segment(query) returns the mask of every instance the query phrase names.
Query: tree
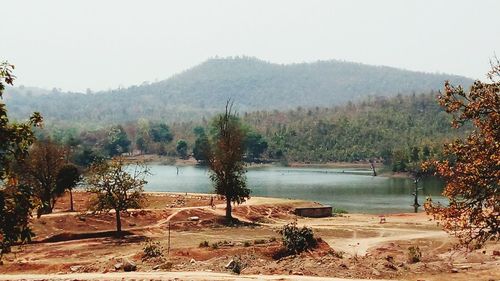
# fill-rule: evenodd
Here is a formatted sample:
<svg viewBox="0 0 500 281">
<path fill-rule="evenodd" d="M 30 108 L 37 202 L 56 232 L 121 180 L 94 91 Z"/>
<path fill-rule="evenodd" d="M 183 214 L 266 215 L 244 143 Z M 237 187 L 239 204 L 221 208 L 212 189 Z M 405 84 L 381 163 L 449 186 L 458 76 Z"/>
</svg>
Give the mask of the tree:
<svg viewBox="0 0 500 281">
<path fill-rule="evenodd" d="M 81 174 L 79 170 L 75 165 L 71 164 L 67 164 L 62 166 L 57 175 L 56 181 L 56 185 L 57 193 L 64 193 L 67 189 L 70 194 L 70 211 L 74 211 L 73 202 L 72 190 L 77 185 L 81 178 Z"/>
<path fill-rule="evenodd" d="M 209 151 L 206 152 L 210 171 L 210 178 L 214 185 L 216 193 L 225 196 L 226 200 L 226 220 L 232 221 L 231 206 L 231 202 L 240 204 L 250 197 L 250 190 L 246 186 L 246 179 L 243 159 L 245 150 L 244 142 L 245 138 L 245 133 L 238 117 L 232 111 L 231 106 L 228 101 L 224 115 L 220 114 L 215 117 L 212 123 L 212 128 L 213 134 Z"/>
<path fill-rule="evenodd" d="M 187 157 L 187 153 L 188 145 L 186 141 L 181 139 L 177 143 L 176 150 L 180 157 L 184 159 Z"/>
<path fill-rule="evenodd" d="M 122 158 L 115 158 L 108 162 L 102 162 L 93 164 L 89 169 L 88 174 L 85 179 L 88 186 L 87 191 L 96 194 L 95 202 L 91 206 L 91 210 L 95 212 L 114 210 L 116 218 L 116 225 L 117 233 L 120 234 L 122 229 L 120 213 L 132 208 L 136 209 L 141 207 L 144 199 L 143 192 L 143 188 L 146 183 L 145 176 L 149 174 L 148 167 L 138 164 L 133 168 L 126 166 Z"/>
<path fill-rule="evenodd" d="M 66 158 L 67 150 L 63 147 L 48 140 L 43 142 L 37 142 L 30 148 L 28 157 L 22 162 L 16 170 L 16 173 L 19 177 L 19 181 L 23 184 L 32 187 L 34 196 L 39 200 L 41 204 L 38 209 L 38 215 L 51 213 L 54 207 L 57 198 L 63 194 L 65 190 L 60 190 L 57 185 L 58 176 L 63 166 L 67 163 Z"/>
<path fill-rule="evenodd" d="M 245 140 L 245 144 L 247 151 L 247 153 L 251 159 L 252 160 L 254 160 L 260 157 L 263 152 L 268 148 L 268 144 L 261 134 L 251 131 L 249 131 L 246 136 Z"/>
<path fill-rule="evenodd" d="M 172 141 L 173 137 L 172 133 L 170 132 L 170 128 L 164 123 L 157 123 L 150 126 L 150 134 L 154 142 L 158 142 L 167 143 Z"/>
<path fill-rule="evenodd" d="M 128 137 L 122 126 L 115 126 L 111 128 L 108 134 L 108 137 L 104 145 L 104 149 L 107 151 L 108 155 L 112 157 L 115 156 L 120 155 L 123 153 L 129 152 L 131 142 Z"/>
<path fill-rule="evenodd" d="M 196 137 L 195 143 L 193 149 L 193 157 L 199 162 L 200 162 L 204 163 L 207 159 L 206 155 L 205 155 L 208 150 L 209 152 L 209 141 L 204 129 L 201 127 L 194 127 L 194 132 L 197 138 Z"/>
<path fill-rule="evenodd" d="M 424 170 L 434 169 L 436 174 L 445 179 L 446 185 L 443 193 L 449 200 L 449 206 L 434 204 L 429 200 L 426 204 L 426 211 L 442 222 L 444 229 L 458 237 L 461 244 L 466 246 L 479 247 L 491 239 L 500 240 L 500 101 L 500 64 L 497 59 L 488 75 L 490 83 L 476 81 L 467 93 L 461 86 L 455 87 L 446 81 L 444 92 L 439 98 L 439 102 L 453 117 L 452 126 L 456 128 L 472 123 L 474 130 L 464 139 L 457 139 L 453 142 L 445 145 L 444 152 L 448 159 L 443 161 L 431 161 L 424 163 Z"/>
<path fill-rule="evenodd" d="M 32 189 L 24 185 L 20 185 L 16 177 L 12 173 L 12 166 L 16 164 L 24 158 L 27 154 L 29 146 L 35 141 L 33 127 L 41 126 L 42 118 L 39 113 L 33 113 L 28 122 L 20 123 L 10 123 L 5 104 L 0 101 L 0 240 L 0 260 L 5 253 L 9 252 L 12 245 L 17 242 L 29 242 L 33 234 L 29 226 L 29 219 L 34 205 L 32 200 Z M 0 63 L 0 99 L 3 99 L 3 93 L 6 84 L 13 85 L 15 77 L 12 73 L 14 66 L 6 62 Z"/>
</svg>

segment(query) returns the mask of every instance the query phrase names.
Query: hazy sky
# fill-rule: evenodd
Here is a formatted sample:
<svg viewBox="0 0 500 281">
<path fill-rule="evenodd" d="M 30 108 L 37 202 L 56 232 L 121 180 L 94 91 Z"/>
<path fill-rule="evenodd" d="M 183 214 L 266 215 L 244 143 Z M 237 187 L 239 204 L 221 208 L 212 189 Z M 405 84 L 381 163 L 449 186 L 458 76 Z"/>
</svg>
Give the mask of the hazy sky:
<svg viewBox="0 0 500 281">
<path fill-rule="evenodd" d="M 500 30 L 498 24 L 500 1 L 401 1 L 310 1 L 274 0 L 228 1 L 172 1 L 48 0 L 42 1 L 0 0 L 0 60 L 7 60 L 16 65 L 17 85 L 25 85 L 83 91 L 87 88 L 97 90 L 127 86 L 157 79 L 161 80 L 215 56 L 248 55 L 274 62 L 283 63 L 336 59 L 399 67 L 430 72 L 446 72 L 482 79 L 489 68 L 489 60 L 496 52 L 500 57 Z"/>
</svg>

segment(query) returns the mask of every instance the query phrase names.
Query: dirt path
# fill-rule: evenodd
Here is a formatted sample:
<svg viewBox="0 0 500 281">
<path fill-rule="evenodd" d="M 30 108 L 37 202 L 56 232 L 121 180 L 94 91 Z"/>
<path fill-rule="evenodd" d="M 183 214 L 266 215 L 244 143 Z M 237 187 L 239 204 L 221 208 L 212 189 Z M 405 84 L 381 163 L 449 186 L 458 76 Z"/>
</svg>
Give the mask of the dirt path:
<svg viewBox="0 0 500 281">
<path fill-rule="evenodd" d="M 192 280 L 196 281 L 213 280 L 222 280 L 226 281 L 239 280 L 292 280 L 329 281 L 363 281 L 368 279 L 350 279 L 326 277 L 317 277 L 290 275 L 233 275 L 224 273 L 206 272 L 194 271 L 192 272 L 142 272 L 120 273 L 87 273 L 65 274 L 34 274 L 12 275 L 0 275 L 0 280 L 24 280 L 28 281 L 53 280 L 111 280 L 131 280 L 135 279 L 146 280 Z M 369 279 L 375 281 L 389 281 L 384 279 Z"/>
</svg>

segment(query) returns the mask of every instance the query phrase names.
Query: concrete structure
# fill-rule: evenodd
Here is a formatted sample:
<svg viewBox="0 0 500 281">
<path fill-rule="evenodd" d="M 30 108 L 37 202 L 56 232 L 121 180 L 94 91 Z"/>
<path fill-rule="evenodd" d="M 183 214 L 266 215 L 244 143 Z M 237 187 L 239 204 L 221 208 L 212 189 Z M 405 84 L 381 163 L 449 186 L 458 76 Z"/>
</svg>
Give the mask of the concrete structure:
<svg viewBox="0 0 500 281">
<path fill-rule="evenodd" d="M 299 216 L 306 217 L 313 217 L 317 218 L 322 217 L 328 217 L 332 216 L 332 207 L 330 206 L 322 206 L 320 207 L 303 207 L 295 208 L 295 214 Z"/>
</svg>

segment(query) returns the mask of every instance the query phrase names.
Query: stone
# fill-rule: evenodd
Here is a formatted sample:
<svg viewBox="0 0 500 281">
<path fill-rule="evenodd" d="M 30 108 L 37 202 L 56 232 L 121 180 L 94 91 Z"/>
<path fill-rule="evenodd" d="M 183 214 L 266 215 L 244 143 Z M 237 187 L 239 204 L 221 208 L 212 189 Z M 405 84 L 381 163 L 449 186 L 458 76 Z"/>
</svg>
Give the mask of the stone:
<svg viewBox="0 0 500 281">
<path fill-rule="evenodd" d="M 492 256 L 500 256 L 500 250 L 493 250 L 492 254 L 494 255 Z"/>
<path fill-rule="evenodd" d="M 380 276 L 381 274 L 378 270 L 374 269 L 373 268 L 372 275 L 376 276 Z"/>
<path fill-rule="evenodd" d="M 191 259 L 190 262 L 192 264 L 194 264 L 196 262 L 195 259 Z"/>
<path fill-rule="evenodd" d="M 128 260 L 126 260 L 123 265 L 123 268 L 125 272 L 129 272 L 138 270 L 137 269 L 137 265 L 133 262 Z"/>
<path fill-rule="evenodd" d="M 197 216 L 191 216 L 193 217 L 189 217 L 188 220 L 191 221 L 199 221 L 200 218 Z"/>
<path fill-rule="evenodd" d="M 116 263 L 114 266 L 115 270 L 119 270 L 123 267 L 123 263 Z"/>
<path fill-rule="evenodd" d="M 72 272 L 76 272 L 80 270 L 82 267 L 83 266 L 78 265 L 76 266 L 71 266 L 70 269 Z"/>
<path fill-rule="evenodd" d="M 225 266 L 226 269 L 230 269 L 234 267 L 235 263 L 235 262 L 232 258 Z"/>
<path fill-rule="evenodd" d="M 452 268 L 451 271 L 453 273 L 457 273 L 460 271 L 456 268 Z"/>
</svg>

